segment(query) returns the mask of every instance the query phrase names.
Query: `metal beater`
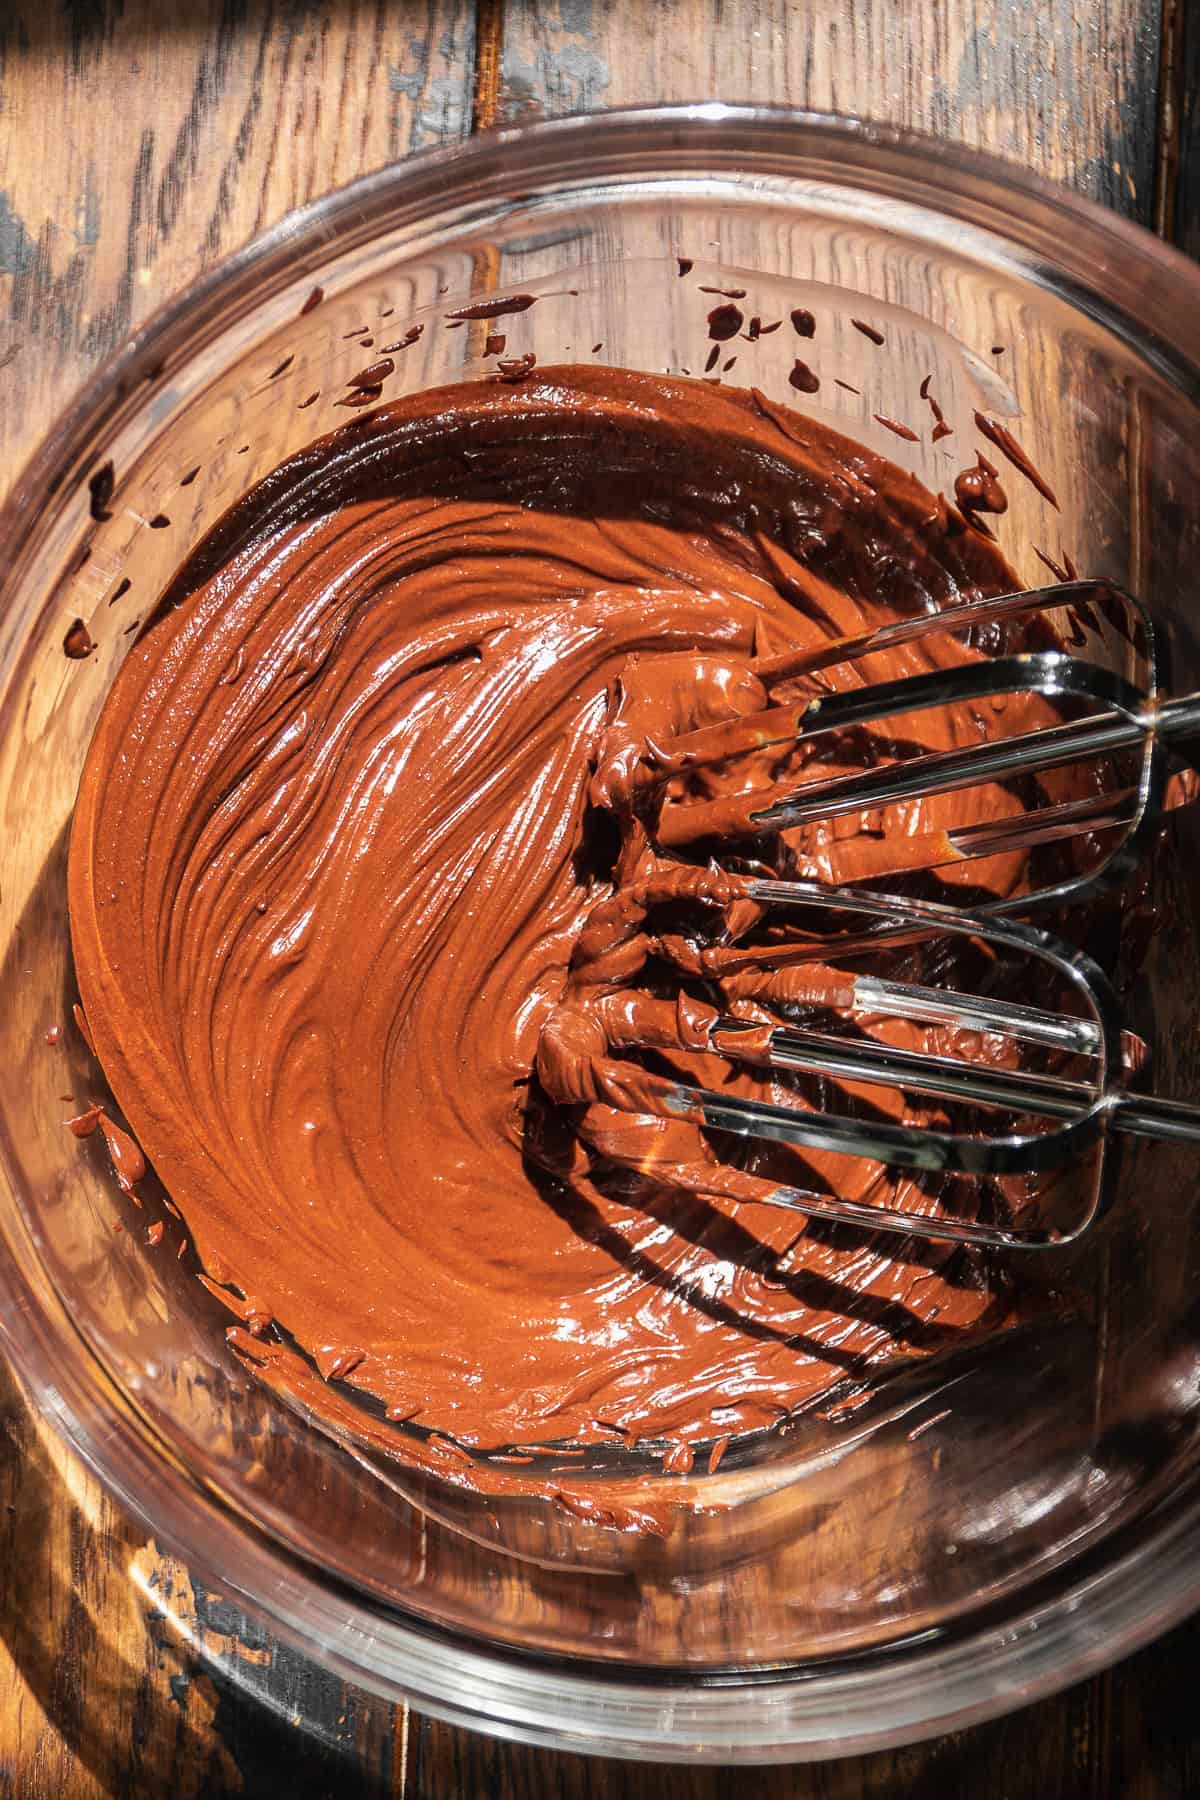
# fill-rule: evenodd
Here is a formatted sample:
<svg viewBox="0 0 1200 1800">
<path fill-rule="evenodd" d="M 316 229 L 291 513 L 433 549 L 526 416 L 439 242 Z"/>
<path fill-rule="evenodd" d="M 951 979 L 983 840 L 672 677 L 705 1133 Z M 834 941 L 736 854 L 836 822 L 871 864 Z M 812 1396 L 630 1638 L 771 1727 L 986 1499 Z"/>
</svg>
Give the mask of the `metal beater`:
<svg viewBox="0 0 1200 1800">
<path fill-rule="evenodd" d="M 716 1090 L 661 1071 L 673 1032 L 661 1000 L 629 989 L 601 1002 L 619 1022 L 619 1047 L 597 1073 L 599 1097 L 612 1108 L 820 1154 L 850 1155 L 889 1170 L 971 1178 L 927 1205 L 869 1204 L 814 1187 L 756 1178 L 752 1199 L 834 1221 L 998 1247 L 1069 1243 L 1090 1226 L 1106 1206 L 1111 1141 L 1117 1134 L 1200 1145 L 1200 1107 L 1130 1093 L 1124 1078 L 1144 1060 L 1145 1045 L 1125 1031 L 1108 978 L 1088 955 L 1010 915 L 1082 898 L 1130 873 L 1165 802 L 1167 751 L 1200 739 L 1200 694 L 1172 700 L 1161 693 L 1152 623 L 1141 604 L 1109 582 L 1077 581 L 976 602 L 811 648 L 757 659 L 754 670 L 768 690 L 801 682 L 802 697 L 650 747 L 634 773 L 634 802 L 650 839 L 662 849 L 711 850 L 711 902 L 719 911 L 736 891 L 769 921 L 746 943 L 729 934 L 661 935 L 651 943 L 655 965 L 678 980 L 687 1020 L 683 1048 L 714 1051 L 727 1062 L 806 1078 L 785 1105 Z M 772 878 L 753 843 L 804 826 L 996 782 L 1024 782 L 1027 801 L 1016 813 L 931 832 L 911 831 L 875 851 L 871 888 Z M 809 745 L 847 731 L 868 732 L 877 764 L 766 795 L 760 787 L 708 799 L 696 771 L 774 746 Z M 902 893 L 912 875 L 1013 850 L 1029 858 L 1033 876 L 1013 895 L 926 899 Z M 827 672 L 941 633 L 982 651 L 978 659 L 897 680 L 828 690 Z M 922 750 L 918 733 L 892 738 L 895 719 L 966 706 L 980 739 L 949 750 Z M 837 976 L 822 989 L 801 981 L 798 1001 L 758 1005 L 754 979 L 807 963 Z M 1035 729 L 1006 732 L 1005 697 L 1034 695 L 1067 715 Z M 1084 761 L 1093 769 L 1089 792 L 1064 799 L 1041 793 L 1031 779 Z M 885 966 L 907 947 L 931 960 L 937 980 L 897 979 Z M 949 1038 L 935 1052 L 887 1041 L 897 1019 Z M 1082 867 L 1038 863 L 1040 851 L 1085 838 L 1094 852 Z M 991 992 L 973 992 L 953 979 L 969 965 L 987 969 Z M 862 1106 L 862 1089 L 892 1091 L 891 1112 Z M 936 1123 L 910 1120 L 916 1102 L 948 1114 Z M 703 1188 L 703 1164 L 688 1164 L 688 1181 Z"/>
<path fill-rule="evenodd" d="M 714 802 L 666 792 L 652 830 L 657 843 L 669 848 L 764 836 L 989 783 L 1022 781 L 1085 762 L 1095 771 L 1093 792 L 1061 801 L 1034 792 L 1018 814 L 881 841 L 872 869 L 872 881 L 1010 852 L 1026 854 L 1037 866 L 1020 895 L 970 898 L 972 910 L 1010 912 L 1077 899 L 1129 874 L 1163 808 L 1167 749 L 1183 750 L 1200 737 L 1200 694 L 1171 699 L 1161 693 L 1152 623 L 1142 605 L 1110 582 L 1080 581 L 970 603 L 805 650 L 760 659 L 753 667 L 766 686 L 819 681 L 828 670 L 939 636 L 962 639 L 986 652 L 979 660 L 896 680 L 815 693 L 730 722 L 693 731 L 650 753 L 637 775 L 650 792 L 713 763 L 780 746 L 821 749 L 822 742 L 850 732 L 870 734 L 877 766 L 804 782 L 774 796 L 759 790 Z M 896 747 L 895 720 L 968 708 L 973 727 L 988 735 L 961 748 L 925 752 Z M 1078 714 L 1038 729 L 1006 734 L 1006 713 L 986 703 L 1036 695 L 1054 709 Z M 1037 859 L 1044 848 L 1087 836 L 1096 848 L 1087 866 L 1047 873 Z M 1059 647 L 1006 652 L 1005 643 L 1032 630 Z"/>
</svg>

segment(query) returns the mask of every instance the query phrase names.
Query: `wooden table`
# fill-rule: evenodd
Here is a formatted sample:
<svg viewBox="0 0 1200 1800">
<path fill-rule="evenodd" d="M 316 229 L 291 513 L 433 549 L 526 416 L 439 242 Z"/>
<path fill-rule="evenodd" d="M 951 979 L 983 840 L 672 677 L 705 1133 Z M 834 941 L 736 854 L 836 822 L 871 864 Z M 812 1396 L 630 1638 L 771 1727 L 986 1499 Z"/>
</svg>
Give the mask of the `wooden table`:
<svg viewBox="0 0 1200 1800">
<path fill-rule="evenodd" d="M 170 292 L 289 208 L 382 162 L 501 121 L 653 100 L 758 99 L 862 113 L 991 146 L 1088 193 L 1200 254 L 1200 0 L 512 0 L 0 0 L 0 489 L 77 383 Z M 120 1512 L 26 1405 L 11 1376 L 0 1367 L 0 1796 L 413 1796 L 739 1796 L 972 1796 L 972 1800 L 1200 1794 L 1200 1621 L 1183 1627 L 1120 1668 L 1006 1720 L 893 1754 L 776 1771 L 690 1771 L 591 1761 L 507 1746 L 371 1700 L 308 1664 L 199 1586 Z"/>
</svg>

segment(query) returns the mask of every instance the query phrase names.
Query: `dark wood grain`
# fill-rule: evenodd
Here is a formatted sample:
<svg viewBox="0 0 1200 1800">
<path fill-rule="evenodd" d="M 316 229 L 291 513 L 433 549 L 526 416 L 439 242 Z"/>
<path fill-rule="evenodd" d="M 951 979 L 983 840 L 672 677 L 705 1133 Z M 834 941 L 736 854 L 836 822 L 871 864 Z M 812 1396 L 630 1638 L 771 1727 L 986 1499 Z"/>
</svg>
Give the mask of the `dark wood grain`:
<svg viewBox="0 0 1200 1800">
<path fill-rule="evenodd" d="M 0 286 L 0 490 L 85 374 L 177 288 L 290 209 L 412 149 L 464 135 L 471 127 L 476 17 L 472 0 L 57 0 L 16 6 L 0 4 Z"/>
<path fill-rule="evenodd" d="M 1200 255 L 1200 4 L 1186 0 L 594 0 L 76 0 L 0 3 L 0 488 L 78 381 L 179 284 L 293 205 L 409 149 L 499 122 L 598 106 L 719 96 L 841 109 L 934 130 L 997 149 L 1169 233 Z M 1200 1726 L 1193 1699 L 1200 1626 L 1184 1626 L 1119 1669 L 1007 1719 L 893 1753 L 795 1769 L 691 1771 L 553 1755 L 464 1733 L 354 1693 L 197 1584 L 122 1514 L 28 1406 L 8 1373 L 0 1368 L 0 1796 L 298 1796 L 496 1796 L 498 1800 L 785 1800 L 878 1800 L 887 1795 L 979 1800 L 1147 1800 L 1200 1793 Z"/>
<path fill-rule="evenodd" d="M 537 1755 L 424 1720 L 414 1720 L 409 1755 L 409 1794 L 428 1800 L 440 1795 L 501 1796 L 505 1800 L 538 1800 L 545 1795 L 562 1796 L 562 1800 L 726 1800 L 974 1800 L 1086 1800 L 1110 1790 L 1095 1785 L 1097 1742 L 1107 1737 L 1096 1711 L 1099 1696 L 1093 1684 L 1086 1684 L 1055 1703 L 984 1727 L 893 1752 L 788 1768 L 702 1769 L 658 1767 L 541 1752 Z"/>
<path fill-rule="evenodd" d="M 7 1370 L 0 1369 L 0 1794 L 38 1800 L 52 1796 L 286 1794 L 304 1800 L 391 1792 L 396 1724 L 391 1708 L 365 1698 L 283 1646 L 193 1581 L 113 1504 L 50 1429 L 34 1417 Z"/>
<path fill-rule="evenodd" d="M 1191 256 L 1200 257 L 1200 10 L 1192 0 L 1175 0 L 1174 12 L 1175 34 L 1176 107 L 1174 121 L 1176 136 L 1173 203 L 1167 224 L 1174 241 Z"/>
</svg>

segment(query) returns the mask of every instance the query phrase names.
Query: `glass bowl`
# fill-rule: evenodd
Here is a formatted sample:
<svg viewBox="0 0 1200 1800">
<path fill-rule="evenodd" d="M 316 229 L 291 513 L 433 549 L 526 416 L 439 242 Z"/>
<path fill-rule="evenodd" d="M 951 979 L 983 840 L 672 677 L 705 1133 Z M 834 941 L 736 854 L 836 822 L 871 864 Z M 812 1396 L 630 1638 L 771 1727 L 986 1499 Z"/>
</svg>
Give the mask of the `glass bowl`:
<svg viewBox="0 0 1200 1800">
<path fill-rule="evenodd" d="M 17 480 L 5 513 L 0 644 L 0 1068 L 0 1330 L 31 1396 L 124 1503 L 203 1577 L 346 1678 L 455 1721 L 550 1745 L 629 1756 L 728 1761 L 809 1758 L 893 1744 L 988 1716 L 1079 1678 L 1161 1630 L 1200 1598 L 1200 1178 L 1184 1149 L 1142 1143 L 1125 1156 L 1113 1212 L 1079 1247 L 1025 1261 L 1026 1324 L 943 1357 L 909 1360 L 854 1409 L 825 1404 L 732 1448 L 717 1474 L 659 1478 L 687 1506 L 666 1540 L 624 1532 L 521 1494 L 479 1494 L 324 1430 L 254 1381 L 224 1344 L 225 1312 L 170 1250 L 149 1248 L 140 1219 L 116 1189 L 98 1138 L 73 1139 L 63 1096 L 102 1098 L 103 1085 L 76 1030 L 65 900 L 65 847 L 78 776 L 101 701 L 136 631 L 187 550 L 263 473 L 349 415 L 333 409 L 351 376 L 416 323 L 426 327 L 397 357 L 387 396 L 483 374 L 486 320 L 447 330 L 447 312 L 500 293 L 535 294 L 539 304 L 504 321 L 508 354 L 697 372 L 707 347 L 701 286 L 746 288 L 746 311 L 784 321 L 723 375 L 785 401 L 797 349 L 821 370 L 821 390 L 802 403 L 942 488 L 973 453 L 975 408 L 1009 420 L 1058 495 L 1058 508 L 1015 479 L 1000 542 L 1029 583 L 1042 573 L 1034 546 L 1139 592 L 1169 631 L 1176 689 L 1200 686 L 1200 636 L 1183 577 L 1200 548 L 1200 274 L 1146 233 L 1003 164 L 915 136 L 816 115 L 705 105 L 564 120 L 414 157 L 294 214 L 171 304 L 88 385 Z M 1132 1026 L 1150 1039 L 1160 1094 L 1198 1095 L 1200 819 L 1177 812 L 1147 871 L 1155 908 L 1117 910 L 1107 926 Z M 603 1505 L 649 1479 L 644 1464 L 550 1449 L 545 1460 Z M 900 440 L 883 421 L 923 418 L 926 374 L 956 434 L 947 447 Z M 818 339 L 800 346 L 787 319 L 798 306 L 818 315 Z M 76 619 L 97 647 L 81 660 L 63 654 Z"/>
</svg>

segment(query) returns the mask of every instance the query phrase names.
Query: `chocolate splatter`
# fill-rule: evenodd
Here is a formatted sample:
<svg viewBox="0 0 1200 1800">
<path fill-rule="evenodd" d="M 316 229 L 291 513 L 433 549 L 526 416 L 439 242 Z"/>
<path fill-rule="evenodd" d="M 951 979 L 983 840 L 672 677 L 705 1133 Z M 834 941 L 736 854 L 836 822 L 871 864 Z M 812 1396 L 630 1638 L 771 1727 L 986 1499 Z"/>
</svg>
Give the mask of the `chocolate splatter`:
<svg viewBox="0 0 1200 1800">
<path fill-rule="evenodd" d="M 935 420 L 931 436 L 931 442 L 936 443 L 953 433 L 953 428 L 946 421 L 942 408 L 931 391 L 932 376 L 927 373 L 920 386 L 920 396 L 927 401 Z"/>
<path fill-rule="evenodd" d="M 395 363 L 389 356 L 383 356 L 349 379 L 348 385 L 358 389 L 378 388 L 395 371 Z"/>
<path fill-rule="evenodd" d="M 1059 582 L 1064 583 L 1069 579 L 1065 569 L 1058 563 L 1045 551 L 1039 545 L 1033 545 L 1034 553 L 1055 578 Z"/>
<path fill-rule="evenodd" d="M 108 605 L 113 605 L 119 600 L 130 590 L 132 584 L 130 577 L 123 577 L 109 599 Z"/>
<path fill-rule="evenodd" d="M 306 409 L 316 402 L 320 395 L 320 390 L 316 390 L 310 394 L 307 398 L 298 403 L 298 410 Z"/>
<path fill-rule="evenodd" d="M 508 383 L 516 383 L 523 379 L 532 371 L 536 364 L 536 355 L 532 352 L 527 352 L 518 357 L 499 361 L 497 366 L 500 379 Z"/>
<path fill-rule="evenodd" d="M 170 517 L 163 512 L 159 512 L 152 516 L 148 522 L 149 528 L 153 530 L 160 530 L 168 528 L 171 523 Z M 244 448 L 248 449 L 249 445 Z"/>
<path fill-rule="evenodd" d="M 130 1135 L 106 1116 L 101 1109 L 98 1125 L 104 1137 L 113 1170 L 120 1188 L 136 1201 L 135 1186 L 146 1174 L 146 1163 L 140 1147 Z"/>
<path fill-rule="evenodd" d="M 725 288 L 714 286 L 706 286 L 702 285 L 698 288 L 699 292 L 711 295 L 721 296 L 730 300 L 739 300 L 745 298 L 747 290 L 743 288 Z"/>
<path fill-rule="evenodd" d="M 857 318 L 852 318 L 851 323 L 860 333 L 877 345 L 883 345 L 885 341 L 883 334 L 866 322 Z"/>
<path fill-rule="evenodd" d="M 840 378 L 835 378 L 835 384 L 847 391 L 855 395 L 861 395 L 861 390 L 848 382 Z"/>
<path fill-rule="evenodd" d="M 790 386 L 803 393 L 810 394 L 817 392 L 820 386 L 819 376 L 802 360 L 797 357 L 788 378 Z"/>
<path fill-rule="evenodd" d="M 792 325 L 798 336 L 810 340 L 815 334 L 815 315 L 807 309 L 797 308 L 791 311 L 790 316 Z"/>
<path fill-rule="evenodd" d="M 716 342 L 725 342 L 735 336 L 741 329 L 744 318 L 741 308 L 731 303 L 713 308 L 708 315 L 708 336 Z"/>
<path fill-rule="evenodd" d="M 714 369 L 720 356 L 720 345 L 714 344 L 709 352 L 705 365 L 705 372 L 708 373 Z"/>
<path fill-rule="evenodd" d="M 954 486 L 957 503 L 964 516 L 973 524 L 979 523 L 974 515 L 984 512 L 999 515 L 1007 511 L 1008 501 L 998 478 L 997 469 L 980 453 L 975 467 L 962 470 L 956 477 Z"/>
<path fill-rule="evenodd" d="M 322 286 L 314 286 L 300 308 L 299 316 L 303 317 L 313 311 L 324 300 L 324 291 Z"/>
<path fill-rule="evenodd" d="M 82 618 L 76 617 L 64 635 L 62 647 L 65 655 L 72 660 L 81 660 L 90 656 L 97 646 Z"/>
<path fill-rule="evenodd" d="M 417 323 L 408 328 L 403 338 L 388 344 L 381 346 L 381 354 L 390 354 L 405 350 L 420 338 L 424 330 L 424 323 Z"/>
<path fill-rule="evenodd" d="M 976 409 L 974 416 L 977 427 L 1026 478 L 1034 487 L 1056 510 L 1060 510 L 1059 502 L 1053 490 L 1042 476 L 1011 432 L 993 418 Z"/>
<path fill-rule="evenodd" d="M 190 486 L 196 479 L 200 472 L 202 465 L 197 465 L 181 477 L 179 485 L 182 487 Z"/>
<path fill-rule="evenodd" d="M 683 277 L 690 273 L 694 266 L 694 259 L 683 257 L 677 257 L 678 276 Z"/>
<path fill-rule="evenodd" d="M 152 1247 L 156 1247 L 161 1243 L 165 1228 L 162 1221 L 156 1221 L 147 1228 L 147 1243 Z"/>
<path fill-rule="evenodd" d="M 873 415 L 877 423 L 889 430 L 902 439 L 914 442 L 919 441 L 917 433 L 905 424 L 889 417 L 878 413 Z"/>
<path fill-rule="evenodd" d="M 338 407 L 356 408 L 365 406 L 373 403 L 381 398 L 382 388 L 378 385 L 354 389 L 351 393 L 333 403 Z"/>
<path fill-rule="evenodd" d="M 110 459 L 94 471 L 88 482 L 90 498 L 89 505 L 91 517 L 98 522 L 105 521 L 113 517 L 107 506 L 112 497 L 115 486 L 115 473 L 113 461 Z"/>
<path fill-rule="evenodd" d="M 284 373 L 291 366 L 295 359 L 294 353 L 289 353 L 270 373 L 267 380 L 274 380 Z"/>
<path fill-rule="evenodd" d="M 490 320 L 526 311 L 536 302 L 537 296 L 529 294 L 519 294 L 476 302 L 448 313 L 446 318 L 457 321 L 478 320 Z"/>
</svg>

